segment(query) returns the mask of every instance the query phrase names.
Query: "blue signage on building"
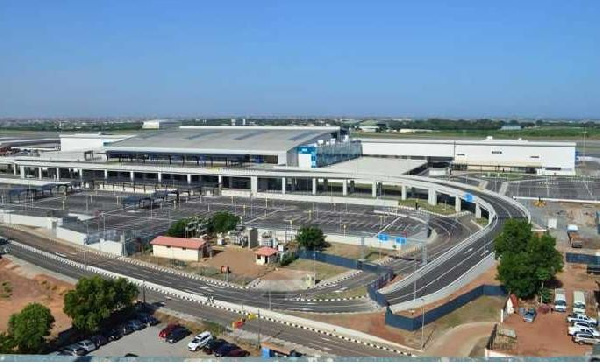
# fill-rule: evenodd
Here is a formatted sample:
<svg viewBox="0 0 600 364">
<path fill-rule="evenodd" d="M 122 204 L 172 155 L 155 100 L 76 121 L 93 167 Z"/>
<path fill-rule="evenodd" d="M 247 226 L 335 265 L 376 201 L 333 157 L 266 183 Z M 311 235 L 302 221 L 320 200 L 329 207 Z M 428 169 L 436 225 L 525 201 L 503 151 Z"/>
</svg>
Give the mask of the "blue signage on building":
<svg viewBox="0 0 600 364">
<path fill-rule="evenodd" d="M 403 245 L 407 243 L 407 238 L 405 237 L 396 237 L 395 239 L 395 243 L 399 245 Z"/>
<path fill-rule="evenodd" d="M 464 200 L 467 202 L 473 202 L 473 195 L 469 193 L 468 193 L 464 196 Z"/>
<path fill-rule="evenodd" d="M 383 233 L 379 233 L 377 236 L 378 240 L 383 241 L 388 241 L 389 237 L 389 235 Z"/>
</svg>

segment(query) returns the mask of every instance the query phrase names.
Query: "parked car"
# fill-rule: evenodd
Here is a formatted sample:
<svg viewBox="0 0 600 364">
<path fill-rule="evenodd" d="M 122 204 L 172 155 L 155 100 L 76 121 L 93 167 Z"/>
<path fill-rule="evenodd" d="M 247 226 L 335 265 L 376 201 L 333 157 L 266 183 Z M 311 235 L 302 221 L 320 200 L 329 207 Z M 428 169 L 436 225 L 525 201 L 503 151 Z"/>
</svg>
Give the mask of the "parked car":
<svg viewBox="0 0 600 364">
<path fill-rule="evenodd" d="M 578 322 L 583 322 L 597 326 L 598 323 L 597 320 L 586 315 L 579 314 L 575 313 L 574 313 L 567 316 L 567 320 L 569 323 Z"/>
<path fill-rule="evenodd" d="M 159 337 L 162 338 L 166 338 L 171 332 L 177 328 L 181 327 L 180 325 L 176 324 L 169 324 L 168 326 L 163 329 L 159 332 Z"/>
<path fill-rule="evenodd" d="M 127 323 L 127 324 L 133 331 L 141 330 L 147 327 L 145 324 L 138 320 L 132 320 Z"/>
<path fill-rule="evenodd" d="M 523 320 L 526 322 L 530 322 L 531 323 L 535 321 L 536 316 L 536 312 L 535 308 L 530 308 L 529 307 L 523 316 Z"/>
<path fill-rule="evenodd" d="M 600 337 L 600 332 L 593 328 L 586 326 L 585 327 L 583 323 L 575 323 L 574 325 L 568 328 L 568 334 L 572 336 L 576 334 L 575 333 L 579 332 L 591 334 L 596 337 Z"/>
<path fill-rule="evenodd" d="M 87 353 L 87 351 L 79 345 L 77 344 L 73 344 L 64 348 L 62 351 L 68 353 L 72 356 L 85 356 Z"/>
<path fill-rule="evenodd" d="M 77 343 L 77 345 L 78 345 L 85 350 L 87 351 L 85 352 L 90 352 L 96 350 L 97 348 L 97 346 L 90 340 L 84 340 Z"/>
<path fill-rule="evenodd" d="M 0 245 L 7 245 L 9 244 L 9 240 L 5 238 L 0 238 Z"/>
<path fill-rule="evenodd" d="M 172 331 L 166 339 L 167 342 L 171 343 L 175 343 L 181 340 L 190 334 L 189 330 L 183 327 L 181 327 Z"/>
<path fill-rule="evenodd" d="M 105 345 L 108 343 L 108 339 L 105 336 L 101 335 L 95 335 L 90 338 L 91 341 L 98 347 Z"/>
<path fill-rule="evenodd" d="M 600 344 L 600 338 L 588 333 L 581 332 L 577 332 L 572 338 L 573 342 L 580 344 L 592 344 L 590 345 Z"/>
<path fill-rule="evenodd" d="M 138 355 L 132 353 L 128 353 L 123 356 L 125 357 L 138 357 Z"/>
<path fill-rule="evenodd" d="M 154 316 L 147 314 L 141 314 L 139 315 L 138 316 L 138 320 L 147 326 L 154 326 L 158 324 L 159 322 Z"/>
<path fill-rule="evenodd" d="M 215 339 L 217 338 L 210 340 L 209 341 L 202 349 L 206 354 L 213 354 L 213 352 L 221 346 L 227 344 L 227 341 L 226 341 L 222 339 Z"/>
<path fill-rule="evenodd" d="M 213 353 L 215 357 L 224 357 L 232 351 L 240 348 L 236 345 L 231 343 L 227 343 L 221 346 L 217 349 L 213 351 L 215 352 Z"/>
<path fill-rule="evenodd" d="M 129 325 L 125 324 L 126 325 L 122 325 L 119 329 L 123 336 L 128 335 L 134 332 L 133 327 L 132 329 Z"/>
<path fill-rule="evenodd" d="M 115 341 L 121 338 L 123 335 L 121 330 L 113 328 L 106 331 L 105 331 L 104 335 L 108 340 L 110 342 Z"/>
<path fill-rule="evenodd" d="M 213 339 L 212 335 L 209 331 L 205 331 L 195 336 L 189 344 L 188 342 L 188 349 L 192 351 L 196 351 L 204 347 L 209 341 Z"/>
<path fill-rule="evenodd" d="M 223 356 L 228 357 L 247 357 L 251 354 L 247 351 L 242 349 L 235 349 Z"/>
</svg>

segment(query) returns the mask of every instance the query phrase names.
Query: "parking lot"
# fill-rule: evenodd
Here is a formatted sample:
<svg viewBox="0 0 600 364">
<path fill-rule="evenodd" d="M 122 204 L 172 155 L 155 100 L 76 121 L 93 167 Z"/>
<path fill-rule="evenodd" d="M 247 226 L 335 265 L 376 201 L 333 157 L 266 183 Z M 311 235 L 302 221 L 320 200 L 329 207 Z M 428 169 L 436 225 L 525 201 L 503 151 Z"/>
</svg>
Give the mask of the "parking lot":
<svg viewBox="0 0 600 364">
<path fill-rule="evenodd" d="M 424 230 L 425 226 L 414 219 L 381 215 L 374 213 L 375 207 L 347 204 L 294 202 L 270 199 L 218 197 L 183 196 L 181 204 L 170 201 L 155 204 L 151 207 L 141 208 L 131 207 L 124 209 L 122 205 L 123 199 L 131 194 L 110 191 L 83 191 L 66 196 L 56 195 L 29 201 L 4 205 L 21 214 L 30 214 L 40 216 L 63 216 L 69 213 L 92 217 L 83 221 L 64 222 L 65 227 L 82 233 L 129 232 L 140 237 L 153 237 L 167 230 L 171 223 L 181 218 L 195 215 L 208 216 L 216 211 L 225 210 L 240 216 L 243 224 L 264 229 L 284 231 L 291 228 L 294 230 L 303 225 L 318 224 L 326 234 L 334 234 L 354 236 L 374 236 L 381 231 L 385 231 L 392 235 L 414 235 Z"/>
<path fill-rule="evenodd" d="M 545 177 L 541 176 L 537 179 L 522 181 L 511 182 L 508 189 L 507 195 L 512 196 L 552 198 L 586 200 L 597 200 L 600 195 L 600 179 L 588 177 Z"/>
<path fill-rule="evenodd" d="M 146 328 L 142 330 L 136 331 L 129 335 L 125 336 L 118 340 L 109 343 L 90 353 L 89 356 L 102 357 L 122 357 L 130 353 L 142 357 L 180 357 L 184 358 L 209 357 L 201 351 L 194 352 L 187 350 L 187 345 L 196 333 L 190 335 L 178 342 L 173 344 L 168 343 L 163 339 L 159 338 L 159 331 L 166 327 L 166 324 L 162 323 L 156 326 Z"/>
</svg>

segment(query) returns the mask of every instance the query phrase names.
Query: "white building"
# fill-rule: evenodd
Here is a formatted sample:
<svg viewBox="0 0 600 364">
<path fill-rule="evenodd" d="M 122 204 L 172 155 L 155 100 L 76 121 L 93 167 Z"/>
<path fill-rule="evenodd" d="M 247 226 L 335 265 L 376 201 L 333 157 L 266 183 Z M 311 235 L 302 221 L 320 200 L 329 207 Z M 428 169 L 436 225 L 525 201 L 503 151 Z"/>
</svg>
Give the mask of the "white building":
<svg viewBox="0 0 600 364">
<path fill-rule="evenodd" d="M 154 120 L 149 120 L 143 121 L 142 128 L 143 129 L 163 129 L 171 127 L 176 127 L 180 125 L 180 121 L 176 120 L 160 119 L 152 119 Z"/>
<path fill-rule="evenodd" d="M 576 142 L 556 142 L 517 140 L 496 140 L 489 137 L 484 140 L 444 140 L 422 139 L 362 139 L 362 154 L 369 156 L 426 159 L 432 161 L 447 161 L 452 163 L 455 168 L 478 169 L 482 170 L 531 172 L 543 175 L 575 175 Z"/>
<path fill-rule="evenodd" d="M 112 135 L 100 133 L 79 133 L 75 134 L 60 134 L 60 148 L 63 152 L 95 150 L 100 150 L 114 142 L 121 141 L 136 136 L 134 135 Z"/>
</svg>

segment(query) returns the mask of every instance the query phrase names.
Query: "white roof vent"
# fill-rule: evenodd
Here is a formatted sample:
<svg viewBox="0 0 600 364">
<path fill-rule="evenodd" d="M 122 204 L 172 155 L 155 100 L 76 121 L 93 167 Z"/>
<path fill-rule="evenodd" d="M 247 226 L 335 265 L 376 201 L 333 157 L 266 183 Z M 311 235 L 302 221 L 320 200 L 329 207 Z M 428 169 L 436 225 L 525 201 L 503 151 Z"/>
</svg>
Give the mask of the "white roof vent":
<svg viewBox="0 0 600 364">
<path fill-rule="evenodd" d="M 487 135 L 486 140 L 493 140 L 493 137 L 492 136 L 488 136 Z"/>
</svg>

